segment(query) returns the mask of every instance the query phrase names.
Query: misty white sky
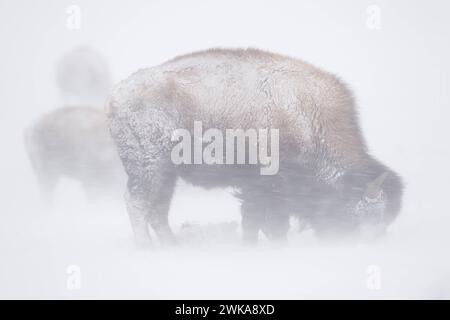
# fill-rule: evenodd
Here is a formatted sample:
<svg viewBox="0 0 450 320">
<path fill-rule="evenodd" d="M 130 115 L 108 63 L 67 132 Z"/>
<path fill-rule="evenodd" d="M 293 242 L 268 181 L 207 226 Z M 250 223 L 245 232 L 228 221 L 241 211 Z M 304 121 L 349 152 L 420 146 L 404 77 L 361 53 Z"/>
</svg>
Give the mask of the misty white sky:
<svg viewBox="0 0 450 320">
<path fill-rule="evenodd" d="M 0 171 L 0 297 L 105 297 L 176 298 L 259 297 L 272 298 L 335 297 L 388 298 L 401 297 L 450 298 L 449 244 L 450 210 L 448 193 L 450 153 L 449 143 L 450 89 L 450 29 L 448 1 L 387 1 L 333 0 L 297 1 L 280 0 L 244 1 L 143 1 L 134 0 L 120 1 L 0 0 L 0 141 L 2 156 Z M 159 64 L 177 55 L 211 47 L 256 47 L 301 58 L 336 74 L 349 84 L 357 101 L 363 130 L 372 153 L 402 176 L 406 185 L 403 210 L 391 229 L 390 237 L 384 242 L 367 248 L 324 248 L 306 244 L 265 252 L 196 252 L 190 255 L 184 251 L 140 253 L 134 251 L 125 211 L 120 204 L 96 210 L 79 203 L 83 199 L 77 187 L 69 182 L 53 216 L 38 209 L 36 185 L 23 146 L 23 129 L 41 114 L 65 103 L 55 84 L 55 63 L 61 55 L 79 45 L 88 45 L 98 50 L 109 62 L 114 83 L 140 68 Z M 184 186 L 179 189 L 171 210 L 173 224 L 191 218 L 207 221 L 238 219 L 237 205 L 227 193 L 219 191 L 206 192 Z M 369 292 L 365 286 L 365 267 L 372 263 L 383 265 L 385 291 Z M 74 292 L 65 289 L 65 265 L 78 263 L 86 275 L 84 289 Z M 67 7 L 77 5 L 81 10 L 81 29 L 72 31 L 67 26 Z M 368 5 L 380 7 L 381 29 L 374 30 L 367 27 Z M 268 280 L 268 288 L 258 283 L 256 275 L 250 275 L 252 266 L 261 266 L 261 271 Z M 223 261 L 240 260 L 242 269 L 232 263 L 225 269 Z M 204 276 L 199 284 L 192 281 L 192 274 Z M 281 270 L 283 274 L 278 280 L 269 270 Z M 329 258 L 337 261 L 335 269 L 326 265 Z M 216 279 L 220 273 L 221 278 L 213 288 L 208 280 Z M 269 265 L 264 254 L 274 254 Z"/>
</svg>

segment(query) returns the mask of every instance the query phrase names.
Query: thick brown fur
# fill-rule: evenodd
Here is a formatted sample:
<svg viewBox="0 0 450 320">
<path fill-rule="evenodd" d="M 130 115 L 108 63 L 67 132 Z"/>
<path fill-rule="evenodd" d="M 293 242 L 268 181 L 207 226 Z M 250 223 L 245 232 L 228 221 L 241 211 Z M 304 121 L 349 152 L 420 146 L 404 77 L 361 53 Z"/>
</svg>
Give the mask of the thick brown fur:
<svg viewBox="0 0 450 320">
<path fill-rule="evenodd" d="M 382 215 L 383 225 L 389 224 L 399 212 L 402 189 L 400 178 L 391 170 L 369 155 L 359 125 L 355 104 L 349 89 L 335 76 L 300 60 L 255 49 L 213 49 L 178 57 L 156 67 L 140 70 L 116 86 L 109 98 L 106 107 L 112 134 L 129 177 L 128 190 L 128 207 L 133 228 L 138 242 L 148 242 L 148 221 L 163 240 L 173 241 L 167 216 L 176 178 L 181 177 L 197 185 L 208 187 L 233 186 L 240 190 L 237 194 L 242 201 L 242 225 L 245 239 L 254 242 L 260 229 L 274 239 L 283 238 L 287 233 L 289 216 L 293 214 L 307 220 L 321 234 L 355 230 L 364 221 L 354 216 L 355 207 L 359 208 L 368 184 L 384 173 L 388 173 L 380 194 L 380 203 L 385 209 Z M 194 121 L 202 121 L 204 131 L 209 128 L 226 129 L 280 129 L 280 170 L 276 176 L 260 176 L 257 166 L 242 166 L 174 165 L 170 160 L 171 137 L 175 129 L 182 128 L 192 131 Z"/>
</svg>

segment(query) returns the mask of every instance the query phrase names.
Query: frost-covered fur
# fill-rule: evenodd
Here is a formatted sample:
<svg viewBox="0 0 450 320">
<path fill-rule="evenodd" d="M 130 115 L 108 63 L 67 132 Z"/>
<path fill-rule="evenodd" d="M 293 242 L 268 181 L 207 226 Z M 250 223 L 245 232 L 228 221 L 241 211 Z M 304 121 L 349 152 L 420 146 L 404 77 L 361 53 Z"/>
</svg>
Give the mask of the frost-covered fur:
<svg viewBox="0 0 450 320">
<path fill-rule="evenodd" d="M 382 192 L 387 195 L 385 221 L 390 222 L 400 209 L 401 182 L 393 172 L 368 155 L 364 140 L 361 135 L 351 93 L 335 76 L 299 60 L 254 49 L 239 50 L 212 49 L 175 58 L 159 66 L 138 71 L 116 86 L 109 98 L 106 107 L 111 131 L 129 178 L 127 203 L 134 232 L 139 242 L 148 242 L 148 221 L 163 240 L 174 241 L 167 217 L 176 178 L 180 176 L 195 184 L 208 187 L 234 186 L 240 189 L 238 195 L 242 200 L 242 225 L 245 239 L 255 241 L 260 228 L 271 238 L 283 238 L 288 228 L 289 214 L 296 214 L 308 220 L 319 234 L 323 231 L 352 229 L 356 223 L 351 213 L 357 202 L 363 197 L 367 184 L 384 172 L 390 173 L 384 183 Z M 232 128 L 253 129 L 271 128 L 280 130 L 280 172 L 274 176 L 260 176 L 257 166 L 173 165 L 170 158 L 172 132 L 179 127 L 192 130 L 194 121 L 202 121 L 203 129 L 216 128 L 223 130 Z"/>
<path fill-rule="evenodd" d="M 115 146 L 110 136 L 104 113 L 101 109 L 89 107 L 63 107 L 50 112 L 44 115 L 26 131 L 25 138 L 26 148 L 45 200 L 51 202 L 54 189 L 61 176 L 65 176 L 80 181 L 88 195 L 91 199 L 100 196 L 116 196 L 126 180 L 125 174 Z"/>
</svg>

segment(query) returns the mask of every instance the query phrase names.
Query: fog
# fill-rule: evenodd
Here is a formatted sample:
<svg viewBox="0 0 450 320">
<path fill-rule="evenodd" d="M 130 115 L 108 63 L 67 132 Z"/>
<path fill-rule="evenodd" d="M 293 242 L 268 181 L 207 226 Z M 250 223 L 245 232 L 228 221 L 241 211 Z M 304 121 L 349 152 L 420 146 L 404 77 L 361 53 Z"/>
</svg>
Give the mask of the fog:
<svg viewBox="0 0 450 320">
<path fill-rule="evenodd" d="M 450 209 L 447 192 L 450 179 L 449 117 L 450 95 L 450 24 L 448 20 L 449 4 L 445 1 L 286 1 L 136 1 L 76 1 L 80 14 L 80 25 L 72 20 L 73 1 L 0 0 L 0 141 L 2 158 L 0 170 L 0 298 L 77 299 L 83 298 L 204 299 L 303 299 L 318 298 L 397 299 L 450 299 Z M 179 181 L 170 210 L 170 224 L 180 238 L 180 245 L 165 249 L 156 242 L 152 249 L 135 248 L 123 198 L 119 195 L 92 203 L 77 180 L 65 178 L 58 183 L 51 208 L 43 206 L 37 182 L 24 146 L 24 130 L 44 113 L 69 104 L 90 104 L 101 109 L 100 99 L 90 94 L 78 98 L 57 86 L 57 62 L 69 51 L 86 45 L 96 51 L 107 61 L 114 84 L 138 69 L 159 64 L 177 55 L 212 47 L 255 47 L 300 58 L 336 74 L 350 86 L 357 101 L 362 128 L 371 153 L 398 173 L 406 184 L 402 210 L 385 237 L 373 243 L 321 244 L 309 229 L 300 234 L 294 220 L 287 245 L 274 244 L 262 237 L 258 247 L 243 247 L 239 240 L 240 229 L 231 227 L 222 235 L 218 234 L 223 223 L 240 222 L 239 205 L 228 190 L 203 190 Z M 371 5 L 378 5 L 381 20 L 373 26 Z M 186 223 L 190 223 L 193 231 L 186 231 Z"/>
</svg>

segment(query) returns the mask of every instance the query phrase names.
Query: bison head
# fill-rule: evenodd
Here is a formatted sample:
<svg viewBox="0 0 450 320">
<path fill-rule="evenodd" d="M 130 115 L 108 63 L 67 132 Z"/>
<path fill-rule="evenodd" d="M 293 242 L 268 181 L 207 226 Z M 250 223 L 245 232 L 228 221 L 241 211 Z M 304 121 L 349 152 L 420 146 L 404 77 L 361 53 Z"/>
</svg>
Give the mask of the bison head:
<svg viewBox="0 0 450 320">
<path fill-rule="evenodd" d="M 383 223 L 386 206 L 386 197 L 385 193 L 382 188 L 383 184 L 389 173 L 388 172 L 384 172 L 374 180 L 367 184 L 366 188 L 361 198 L 357 202 L 353 209 L 355 218 L 364 223 L 376 224 Z"/>
<path fill-rule="evenodd" d="M 317 214 L 313 216 L 313 223 L 320 238 L 332 238 L 344 236 L 356 236 L 363 240 L 368 240 L 376 238 L 384 233 L 387 227 L 395 218 L 400 210 L 402 189 L 402 184 L 400 178 L 392 171 L 386 167 L 377 165 L 376 167 L 371 167 L 365 166 L 363 170 L 359 169 L 357 172 L 349 172 L 345 175 L 336 191 L 331 192 L 321 200 L 322 205 L 317 209 Z"/>
<path fill-rule="evenodd" d="M 400 179 L 395 173 L 388 169 L 376 175 L 374 179 L 371 174 L 372 179 L 365 183 L 362 188 L 354 188 L 351 195 L 346 202 L 347 214 L 357 227 L 359 234 L 364 238 L 374 238 L 384 233 L 387 227 L 394 219 L 400 210 L 400 206 L 402 187 Z"/>
</svg>

